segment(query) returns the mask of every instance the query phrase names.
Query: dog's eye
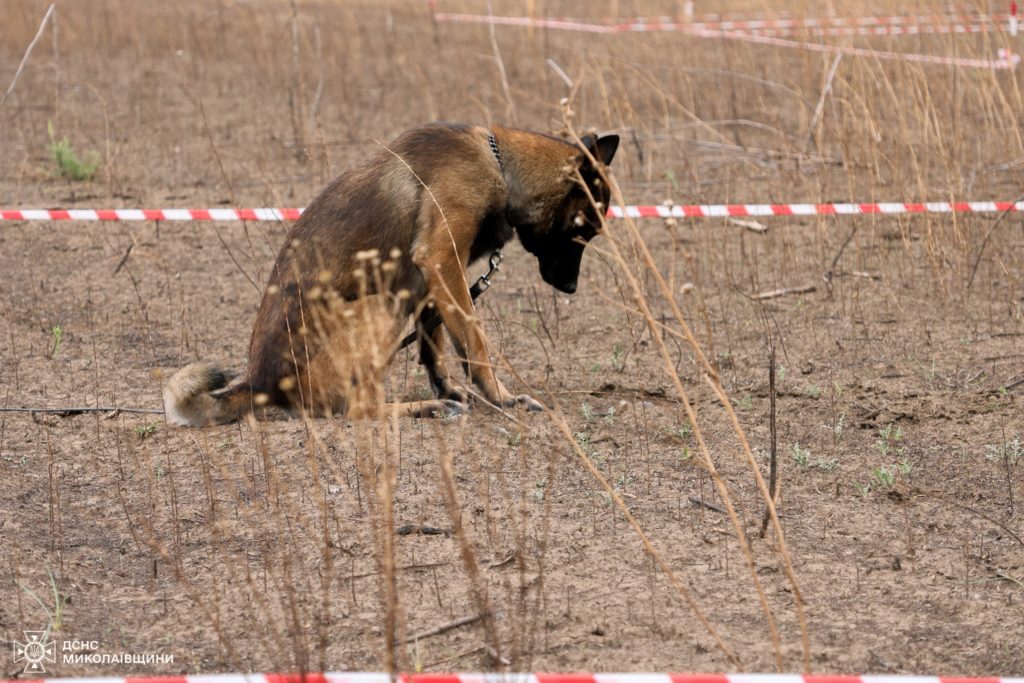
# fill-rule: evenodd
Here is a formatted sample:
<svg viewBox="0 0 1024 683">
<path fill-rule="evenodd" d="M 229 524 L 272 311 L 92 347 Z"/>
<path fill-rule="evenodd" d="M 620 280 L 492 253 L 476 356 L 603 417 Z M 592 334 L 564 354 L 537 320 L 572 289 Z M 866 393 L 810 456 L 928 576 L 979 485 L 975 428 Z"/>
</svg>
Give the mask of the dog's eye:
<svg viewBox="0 0 1024 683">
<path fill-rule="evenodd" d="M 576 216 L 574 217 L 573 222 L 575 226 L 580 227 L 584 226 L 586 222 L 586 218 L 584 213 L 582 210 L 577 212 Z"/>
</svg>

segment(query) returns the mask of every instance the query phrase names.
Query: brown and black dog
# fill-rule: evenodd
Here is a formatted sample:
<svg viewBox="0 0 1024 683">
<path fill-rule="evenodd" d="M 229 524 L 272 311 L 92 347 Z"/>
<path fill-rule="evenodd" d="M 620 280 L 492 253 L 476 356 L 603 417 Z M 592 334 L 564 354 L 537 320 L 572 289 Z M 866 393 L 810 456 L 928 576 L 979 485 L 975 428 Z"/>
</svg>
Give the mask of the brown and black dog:
<svg viewBox="0 0 1024 683">
<path fill-rule="evenodd" d="M 428 306 L 436 307 L 474 385 L 483 399 L 502 407 L 519 403 L 538 410 L 539 404 L 528 396 L 513 396 L 495 376 L 480 321 L 476 318 L 465 269 L 517 236 L 526 250 L 537 257 L 542 279 L 562 292 L 575 293 L 584 246 L 597 234 L 610 194 L 601 166 L 610 163 L 619 143 L 616 135 L 582 137 L 583 148 L 551 136 L 516 129 L 435 123 L 414 128 L 328 185 L 295 222 L 273 268 L 252 333 L 247 376 L 230 381 L 230 375 L 208 364 L 195 363 L 175 373 L 163 391 L 167 420 L 173 424 L 196 426 L 231 422 L 263 405 L 364 418 L 385 409 L 400 415 L 421 416 L 465 411 L 467 395 L 450 381 L 444 360 L 442 328 L 422 333 Z M 420 316 L 420 356 L 437 399 L 384 405 L 381 390 L 384 370 L 397 349 L 402 330 L 412 314 Z"/>
</svg>

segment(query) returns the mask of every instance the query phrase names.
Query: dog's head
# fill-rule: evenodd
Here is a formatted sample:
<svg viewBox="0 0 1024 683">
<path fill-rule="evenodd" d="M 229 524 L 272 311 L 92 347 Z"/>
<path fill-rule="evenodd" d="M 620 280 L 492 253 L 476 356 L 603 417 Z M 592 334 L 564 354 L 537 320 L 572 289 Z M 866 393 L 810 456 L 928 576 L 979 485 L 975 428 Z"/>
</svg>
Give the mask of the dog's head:
<svg viewBox="0 0 1024 683">
<path fill-rule="evenodd" d="M 576 291 L 582 256 L 587 244 L 600 230 L 603 212 L 608 208 L 611 190 L 601 176 L 601 170 L 589 158 L 593 157 L 601 167 L 609 165 L 619 145 L 619 136 L 614 134 L 599 137 L 587 134 L 580 139 L 590 156 L 581 151 L 572 159 L 566 193 L 553 199 L 545 220 L 540 224 L 519 226 L 518 233 L 524 248 L 538 258 L 540 271 L 543 280 L 560 291 L 571 294 Z M 586 188 L 580 182 L 581 178 Z"/>
</svg>

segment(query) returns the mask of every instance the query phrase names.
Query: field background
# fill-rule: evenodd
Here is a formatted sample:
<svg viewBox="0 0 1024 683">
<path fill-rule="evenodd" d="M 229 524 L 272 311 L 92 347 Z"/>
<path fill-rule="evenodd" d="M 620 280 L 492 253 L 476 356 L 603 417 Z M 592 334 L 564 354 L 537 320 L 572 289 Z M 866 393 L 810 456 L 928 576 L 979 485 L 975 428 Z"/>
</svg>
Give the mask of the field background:
<svg viewBox="0 0 1024 683">
<path fill-rule="evenodd" d="M 49 624 L 58 640 L 100 641 L 98 651 L 173 654 L 175 664 L 132 668 L 135 673 L 291 670 L 802 670 L 804 657 L 795 584 L 788 580 L 778 532 L 759 535 L 764 502 L 744 457 L 742 434 L 766 474 L 770 447 L 769 347 L 776 349 L 780 521 L 806 613 L 810 671 L 1024 675 L 1024 387 L 1024 224 L 1017 215 L 764 219 L 765 232 L 721 220 L 616 222 L 585 256 L 579 292 L 570 299 L 542 285 L 533 259 L 515 244 L 482 308 L 489 336 L 526 385 L 558 414 L 476 412 L 445 421 L 278 420 L 198 430 L 168 428 L 158 414 L 0 414 L 0 637 L 8 644 Z M 849 57 L 665 33 L 598 36 L 543 30 L 433 23 L 426 2 L 63 0 L 0 113 L 0 202 L 5 208 L 303 206 L 331 178 L 408 127 L 436 119 L 560 131 L 567 96 L 579 130 L 617 131 L 623 138 L 613 173 L 629 203 L 1016 200 L 1024 191 L 1020 74 Z M 286 224 L 0 224 L 0 406 L 159 406 L 162 378 L 193 359 L 218 360 L 241 369 L 260 292 Z M 696 10 L 772 16 L 944 14 L 946 4 L 735 2 Z M 982 35 L 805 39 L 928 54 L 991 57 L 1011 39 L 996 32 Z M 683 2 L 497 2 L 494 14 L 581 17 L 681 14 Z M 0 25 L 0 88 L 8 84 L 49 3 L 4 0 Z M 91 182 L 59 178 L 48 147 L 65 137 L 79 155 L 101 161 Z M 424 396 L 427 384 L 413 357 L 402 352 L 394 365 L 388 394 L 403 399 Z M 741 431 L 705 379 L 698 346 L 717 369 Z M 738 536 L 697 441 L 698 432 L 738 513 Z M 124 667 L 56 664 L 49 675 L 111 675 Z M 663 328 L 668 362 L 637 305 L 636 290 Z M 686 590 L 734 656 L 719 647 L 681 594 Z M 671 298 L 641 261 L 640 238 L 650 248 Z M 814 292 L 756 301 L 759 291 L 812 285 Z M 472 623 L 389 647 L 459 618 L 482 616 Z M 440 1 L 438 11 L 487 11 L 484 3 Z M 672 300 L 695 332 L 696 346 L 680 338 Z M 395 535 L 403 525 L 426 525 L 455 533 Z M 779 635 L 776 646 L 752 576 L 761 585 Z M 22 669 L 4 655 L 0 675 L 12 679 Z M 649 554 L 617 500 L 649 537 Z M 675 376 L 700 417 L 688 419 Z M 740 539 L 752 547 L 753 572 L 746 565 Z M 984 13 L 1006 9 L 979 4 L 959 9 Z M 573 94 L 548 59 L 573 79 Z M 602 473 L 614 497 L 584 465 Z"/>
</svg>

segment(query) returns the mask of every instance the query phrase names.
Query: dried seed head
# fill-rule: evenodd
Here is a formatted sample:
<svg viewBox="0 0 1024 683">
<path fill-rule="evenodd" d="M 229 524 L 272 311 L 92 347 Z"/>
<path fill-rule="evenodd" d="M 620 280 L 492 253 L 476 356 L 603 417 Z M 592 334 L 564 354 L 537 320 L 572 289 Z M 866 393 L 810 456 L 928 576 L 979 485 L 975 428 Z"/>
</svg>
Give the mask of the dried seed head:
<svg viewBox="0 0 1024 683">
<path fill-rule="evenodd" d="M 323 289 L 318 286 L 314 286 L 306 291 L 306 298 L 310 300 L 315 300 L 321 298 L 323 294 Z"/>
<path fill-rule="evenodd" d="M 263 407 L 269 403 L 269 398 L 268 394 L 260 392 L 253 395 L 253 403 L 257 406 Z"/>
<path fill-rule="evenodd" d="M 288 376 L 281 379 L 278 385 L 280 390 L 287 392 L 293 390 L 296 385 L 295 377 Z"/>
<path fill-rule="evenodd" d="M 332 275 L 330 271 L 326 270 L 321 270 L 317 276 L 317 281 L 325 285 L 330 283 L 332 279 Z"/>
</svg>

